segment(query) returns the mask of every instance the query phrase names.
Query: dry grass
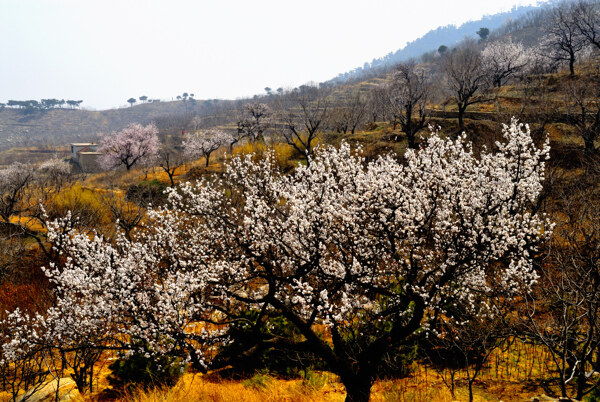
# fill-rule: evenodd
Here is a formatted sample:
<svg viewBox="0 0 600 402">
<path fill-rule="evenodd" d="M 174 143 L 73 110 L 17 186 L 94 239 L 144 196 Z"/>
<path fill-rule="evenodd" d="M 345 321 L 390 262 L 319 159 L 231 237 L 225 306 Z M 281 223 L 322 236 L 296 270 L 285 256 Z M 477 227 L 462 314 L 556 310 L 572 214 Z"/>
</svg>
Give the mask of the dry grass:
<svg viewBox="0 0 600 402">
<path fill-rule="evenodd" d="M 151 402 L 206 401 L 231 401 L 254 402 L 279 401 L 343 401 L 345 397 L 345 389 L 334 374 L 322 373 L 325 382 L 321 384 L 301 379 L 281 379 L 262 374 L 245 381 L 215 380 L 203 375 L 186 374 L 173 388 L 159 388 L 148 391 L 138 390 L 122 396 L 119 401 Z M 402 401 L 426 402 L 430 401 L 449 402 L 456 400 L 468 400 L 468 385 L 464 378 L 458 376 L 454 398 L 438 372 L 424 366 L 420 366 L 412 376 L 402 379 L 379 381 L 373 385 L 371 398 L 372 402 Z M 527 389 L 521 381 L 484 379 L 476 381 L 474 388 L 474 401 L 522 401 L 544 392 L 538 388 Z M 98 400 L 98 395 L 91 395 L 89 400 Z"/>
<path fill-rule="evenodd" d="M 254 402 L 279 401 L 342 401 L 345 397 L 345 388 L 336 375 L 326 372 L 310 372 L 306 379 L 283 379 L 264 374 L 258 374 L 249 379 L 237 381 L 219 378 L 215 373 L 206 375 L 186 373 L 173 388 L 159 388 L 147 391 L 141 389 L 122 395 L 119 401 L 151 402 L 164 401 L 168 402 L 189 401 L 231 401 Z M 474 383 L 474 401 L 522 401 L 545 392 L 540 386 L 541 380 L 550 379 L 553 375 L 549 357 L 544 348 L 516 341 L 508 349 L 496 351 L 490 358 L 487 366 Z M 432 401 L 449 402 L 455 400 L 468 400 L 468 385 L 465 371 L 459 371 L 455 378 L 455 393 L 454 398 L 443 378 L 449 379 L 446 372 L 436 370 L 423 363 L 414 363 L 411 375 L 405 378 L 377 381 L 373 386 L 371 400 L 375 402 L 394 401 L 410 401 L 421 402 Z M 97 388 L 101 390 L 109 387 L 105 377 L 108 371 L 105 365 Z M 91 401 L 101 401 L 103 393 L 97 392 L 85 398 Z"/>
</svg>

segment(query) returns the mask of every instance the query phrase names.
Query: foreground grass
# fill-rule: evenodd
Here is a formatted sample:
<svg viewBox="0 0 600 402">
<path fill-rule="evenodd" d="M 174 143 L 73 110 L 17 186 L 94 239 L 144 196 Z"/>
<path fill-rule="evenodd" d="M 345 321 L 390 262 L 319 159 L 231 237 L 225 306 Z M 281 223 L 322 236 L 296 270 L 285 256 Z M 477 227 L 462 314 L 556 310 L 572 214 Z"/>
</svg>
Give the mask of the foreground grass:
<svg viewBox="0 0 600 402">
<path fill-rule="evenodd" d="M 148 390 L 136 389 L 131 392 L 119 395 L 118 401 L 152 402 L 165 401 L 169 402 L 190 401 L 231 401 L 254 402 L 279 401 L 343 401 L 345 397 L 345 388 L 336 375 L 328 372 L 308 371 L 304 378 L 284 379 L 267 374 L 257 374 L 248 379 L 236 380 L 224 379 L 215 374 L 200 374 L 186 373 L 175 386 Z M 538 346 L 517 341 L 509 344 L 493 353 L 487 364 L 474 383 L 474 401 L 524 401 L 541 394 L 558 394 L 558 389 L 552 380 L 555 376 L 549 356 L 544 349 Z M 423 402 L 434 401 L 447 402 L 468 400 L 468 384 L 465 370 L 458 370 L 455 374 L 455 391 L 453 396 L 450 391 L 450 379 L 448 370 L 436 370 L 424 361 L 414 361 L 411 367 L 411 374 L 404 378 L 377 381 L 372 388 L 372 401 L 408 401 Z M 101 373 L 97 386 L 99 391 L 85 397 L 89 401 L 104 401 L 106 395 L 111 393 L 106 377 L 109 373 L 105 365 L 97 371 Z"/>
<path fill-rule="evenodd" d="M 299 379 L 287 380 L 264 375 L 258 375 L 244 381 L 216 380 L 201 375 L 186 374 L 173 388 L 160 388 L 148 391 L 137 390 L 122 396 L 119 401 L 149 402 L 210 401 L 223 402 L 230 401 L 253 402 L 278 401 L 343 401 L 345 397 L 345 389 L 332 373 L 318 373 L 316 379 Z M 457 381 L 454 398 L 436 371 L 420 370 L 418 375 L 402 379 L 376 382 L 372 390 L 371 401 L 437 401 L 444 402 L 468 400 L 468 389 L 465 381 Z M 474 401 L 520 401 L 527 400 L 535 395 L 539 395 L 542 391 L 529 389 L 520 381 L 477 381 L 474 388 Z M 102 400 L 101 396 L 92 396 L 89 400 Z"/>
</svg>

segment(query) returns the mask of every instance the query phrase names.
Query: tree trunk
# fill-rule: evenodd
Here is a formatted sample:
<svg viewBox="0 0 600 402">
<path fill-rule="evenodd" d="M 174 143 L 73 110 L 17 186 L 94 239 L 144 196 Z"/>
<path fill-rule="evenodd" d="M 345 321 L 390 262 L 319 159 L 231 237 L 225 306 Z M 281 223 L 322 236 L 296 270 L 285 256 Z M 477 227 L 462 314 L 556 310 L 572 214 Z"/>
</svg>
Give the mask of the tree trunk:
<svg viewBox="0 0 600 402">
<path fill-rule="evenodd" d="M 372 385 L 370 379 L 357 379 L 356 377 L 350 380 L 343 381 L 347 393 L 345 401 L 348 402 L 368 402 L 370 397 L 371 387 Z"/>
<path fill-rule="evenodd" d="M 209 161 L 210 153 L 207 153 L 206 156 L 206 165 L 204 166 L 208 167 L 209 165 Z"/>
<path fill-rule="evenodd" d="M 575 59 L 573 55 L 569 60 L 569 63 L 570 77 L 575 77 L 575 73 L 574 68 Z"/>
<path fill-rule="evenodd" d="M 561 397 L 563 398 L 567 398 L 567 392 L 565 378 L 564 373 L 564 369 L 563 372 L 560 373 L 560 385 Z"/>
<path fill-rule="evenodd" d="M 583 138 L 585 147 L 585 151 L 588 153 L 593 153 L 594 151 L 594 141 L 592 136 L 587 135 L 583 135 Z"/>
<path fill-rule="evenodd" d="M 415 139 L 416 135 L 415 134 L 417 133 L 411 133 L 408 131 L 407 130 L 406 134 L 408 142 L 408 147 L 411 149 L 415 149 L 417 148 Z"/>
<path fill-rule="evenodd" d="M 458 107 L 458 117 L 459 129 L 460 133 L 464 132 L 465 131 L 464 118 L 464 114 L 466 109 L 467 108 L 460 105 Z"/>
<path fill-rule="evenodd" d="M 577 394 L 576 399 L 581 401 L 582 400 L 583 400 L 584 393 L 586 386 L 586 382 L 587 384 L 585 373 L 585 369 L 580 368 L 578 371 L 577 384 Z M 584 367 L 584 364 L 582 363 L 581 367 Z"/>
<path fill-rule="evenodd" d="M 473 402 L 474 398 L 473 397 L 473 381 L 469 380 L 468 382 L 469 392 L 469 402 Z"/>
</svg>

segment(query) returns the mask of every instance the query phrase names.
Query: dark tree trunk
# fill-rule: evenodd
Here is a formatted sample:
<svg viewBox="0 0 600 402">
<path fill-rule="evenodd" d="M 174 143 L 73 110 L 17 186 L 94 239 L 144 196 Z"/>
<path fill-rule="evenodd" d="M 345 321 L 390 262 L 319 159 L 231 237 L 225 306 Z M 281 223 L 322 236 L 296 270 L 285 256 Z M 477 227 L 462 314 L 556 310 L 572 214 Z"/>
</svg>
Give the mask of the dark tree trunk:
<svg viewBox="0 0 600 402">
<path fill-rule="evenodd" d="M 417 148 L 415 138 L 415 133 L 410 134 L 412 133 L 406 132 L 408 143 L 408 147 L 411 149 L 415 149 Z"/>
<path fill-rule="evenodd" d="M 346 389 L 346 393 L 347 393 L 345 401 L 348 402 L 368 402 L 370 398 L 371 386 L 372 386 L 370 378 L 369 379 L 365 379 L 354 377 L 351 379 L 346 379 L 346 381 L 342 380 Z"/>
<path fill-rule="evenodd" d="M 475 381 L 470 380 L 468 381 L 469 395 L 469 402 L 473 402 L 474 398 L 473 393 L 473 382 Z"/>
<path fill-rule="evenodd" d="M 572 55 L 569 60 L 569 65 L 570 77 L 575 77 L 575 72 L 574 67 L 575 59 L 574 55 Z"/>
<path fill-rule="evenodd" d="M 585 151 L 588 153 L 593 153 L 595 149 L 594 146 L 594 141 L 593 136 L 585 135 L 583 135 L 583 138 L 585 147 Z"/>
<path fill-rule="evenodd" d="M 585 373 L 585 369 L 580 368 L 584 367 L 583 363 L 578 371 L 577 384 L 577 394 L 576 399 L 581 401 L 583 398 L 587 382 L 586 379 Z"/>
<path fill-rule="evenodd" d="M 463 106 L 459 104 L 458 109 L 458 117 L 459 129 L 460 133 L 464 132 L 465 130 L 464 119 L 464 115 L 466 108 L 466 106 Z"/>
</svg>

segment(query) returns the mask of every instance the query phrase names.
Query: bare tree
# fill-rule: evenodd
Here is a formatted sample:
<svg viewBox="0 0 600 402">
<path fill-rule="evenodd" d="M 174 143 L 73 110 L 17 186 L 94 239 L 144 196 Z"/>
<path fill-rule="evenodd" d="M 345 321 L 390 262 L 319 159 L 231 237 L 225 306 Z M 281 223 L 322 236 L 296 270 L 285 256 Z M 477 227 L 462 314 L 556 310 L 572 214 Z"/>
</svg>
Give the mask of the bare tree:
<svg viewBox="0 0 600 402">
<path fill-rule="evenodd" d="M 398 122 L 402 130 L 406 135 L 409 148 L 417 149 L 416 138 L 416 133 L 427 125 L 428 117 L 426 110 L 426 105 L 430 95 L 430 87 L 426 73 L 423 69 L 413 64 L 400 64 L 393 75 L 393 79 L 388 88 L 389 103 L 394 122 Z"/>
<path fill-rule="evenodd" d="M 279 109 L 284 127 L 282 135 L 285 141 L 300 153 L 304 157 L 309 161 L 309 157 L 312 155 L 315 141 L 322 129 L 326 126 L 328 117 L 329 105 L 326 92 L 316 87 L 307 86 L 303 86 L 301 90 L 297 90 L 289 95 L 285 101 L 279 103 Z"/>
<path fill-rule="evenodd" d="M 243 118 L 238 121 L 238 138 L 247 138 L 253 142 L 257 140 L 264 141 L 264 133 L 272 125 L 272 110 L 268 105 L 258 102 L 244 104 Z"/>
<path fill-rule="evenodd" d="M 571 77 L 575 76 L 574 66 L 577 59 L 577 55 L 586 45 L 585 37 L 581 33 L 578 27 L 575 16 L 575 11 L 572 5 L 568 3 L 562 3 L 551 11 L 551 21 L 545 28 L 546 35 L 542 41 L 545 54 L 556 62 L 568 62 Z"/>
<path fill-rule="evenodd" d="M 585 39 L 587 43 L 600 50 L 600 5 L 597 1 L 579 0 L 574 6 L 574 17 L 573 19 L 578 31 Z"/>
<path fill-rule="evenodd" d="M 443 69 L 445 73 L 447 86 L 457 104 L 459 128 L 461 131 L 465 131 L 464 118 L 464 113 L 469 106 L 485 100 L 478 95 L 487 84 L 488 73 L 484 67 L 482 56 L 473 42 L 467 41 L 464 45 L 452 52 L 444 56 L 443 63 Z"/>
<path fill-rule="evenodd" d="M 122 230 L 123 233 L 128 240 L 132 239 L 132 234 L 136 228 L 140 227 L 143 219 L 146 213 L 145 206 L 142 206 L 142 202 L 129 202 L 120 194 L 113 189 L 112 191 L 107 191 L 102 198 L 103 203 L 111 213 L 114 219 Z"/>
<path fill-rule="evenodd" d="M 383 85 L 379 85 L 372 88 L 369 94 L 367 104 L 367 108 L 371 118 L 371 122 L 375 123 L 378 119 L 383 120 L 387 119 L 389 110 L 389 99 L 388 92 L 387 88 Z"/>
<path fill-rule="evenodd" d="M 548 351 L 558 373 L 560 390 L 563 397 L 568 397 L 570 393 L 569 384 L 575 379 L 576 400 L 580 400 L 600 385 L 600 377 L 596 374 L 600 368 L 600 357 L 598 353 L 600 346 L 600 213 L 597 207 L 600 195 L 595 187 L 580 183 L 557 190 L 558 196 L 553 219 L 557 224 L 552 242 L 546 254 L 546 260 L 539 266 L 540 276 L 537 292 L 531 294 L 526 303 L 531 333 Z"/>
<path fill-rule="evenodd" d="M 565 93 L 567 94 L 566 101 L 566 118 L 568 123 L 576 128 L 584 142 L 586 152 L 591 153 L 595 152 L 595 141 L 600 137 L 600 84 L 591 79 L 585 82 L 581 81 L 573 81 L 566 84 Z"/>
<path fill-rule="evenodd" d="M 363 123 L 366 112 L 366 102 L 364 102 L 359 92 L 352 94 L 351 93 L 349 101 L 343 106 L 336 107 L 330 111 L 329 121 L 334 130 L 340 133 L 346 134 L 349 130 L 353 135 L 357 128 Z"/>
<path fill-rule="evenodd" d="M 444 382 L 448 387 L 453 397 L 455 396 L 455 377 L 458 370 L 466 371 L 469 393 L 469 401 L 473 402 L 473 385 L 493 352 L 506 343 L 508 335 L 507 329 L 501 317 L 483 314 L 461 314 L 463 322 L 456 321 L 456 317 L 440 320 L 436 325 L 439 336 L 430 340 L 431 346 L 427 353 L 428 357 L 434 368 L 440 372 Z M 448 376 L 444 376 L 443 372 L 447 372 Z"/>
<path fill-rule="evenodd" d="M 174 187 L 175 185 L 174 177 L 177 170 L 178 169 L 183 166 L 186 160 L 182 152 L 177 151 L 174 147 L 171 147 L 167 145 L 164 145 L 159 152 L 159 167 L 168 175 L 170 182 L 171 187 Z"/>
</svg>

